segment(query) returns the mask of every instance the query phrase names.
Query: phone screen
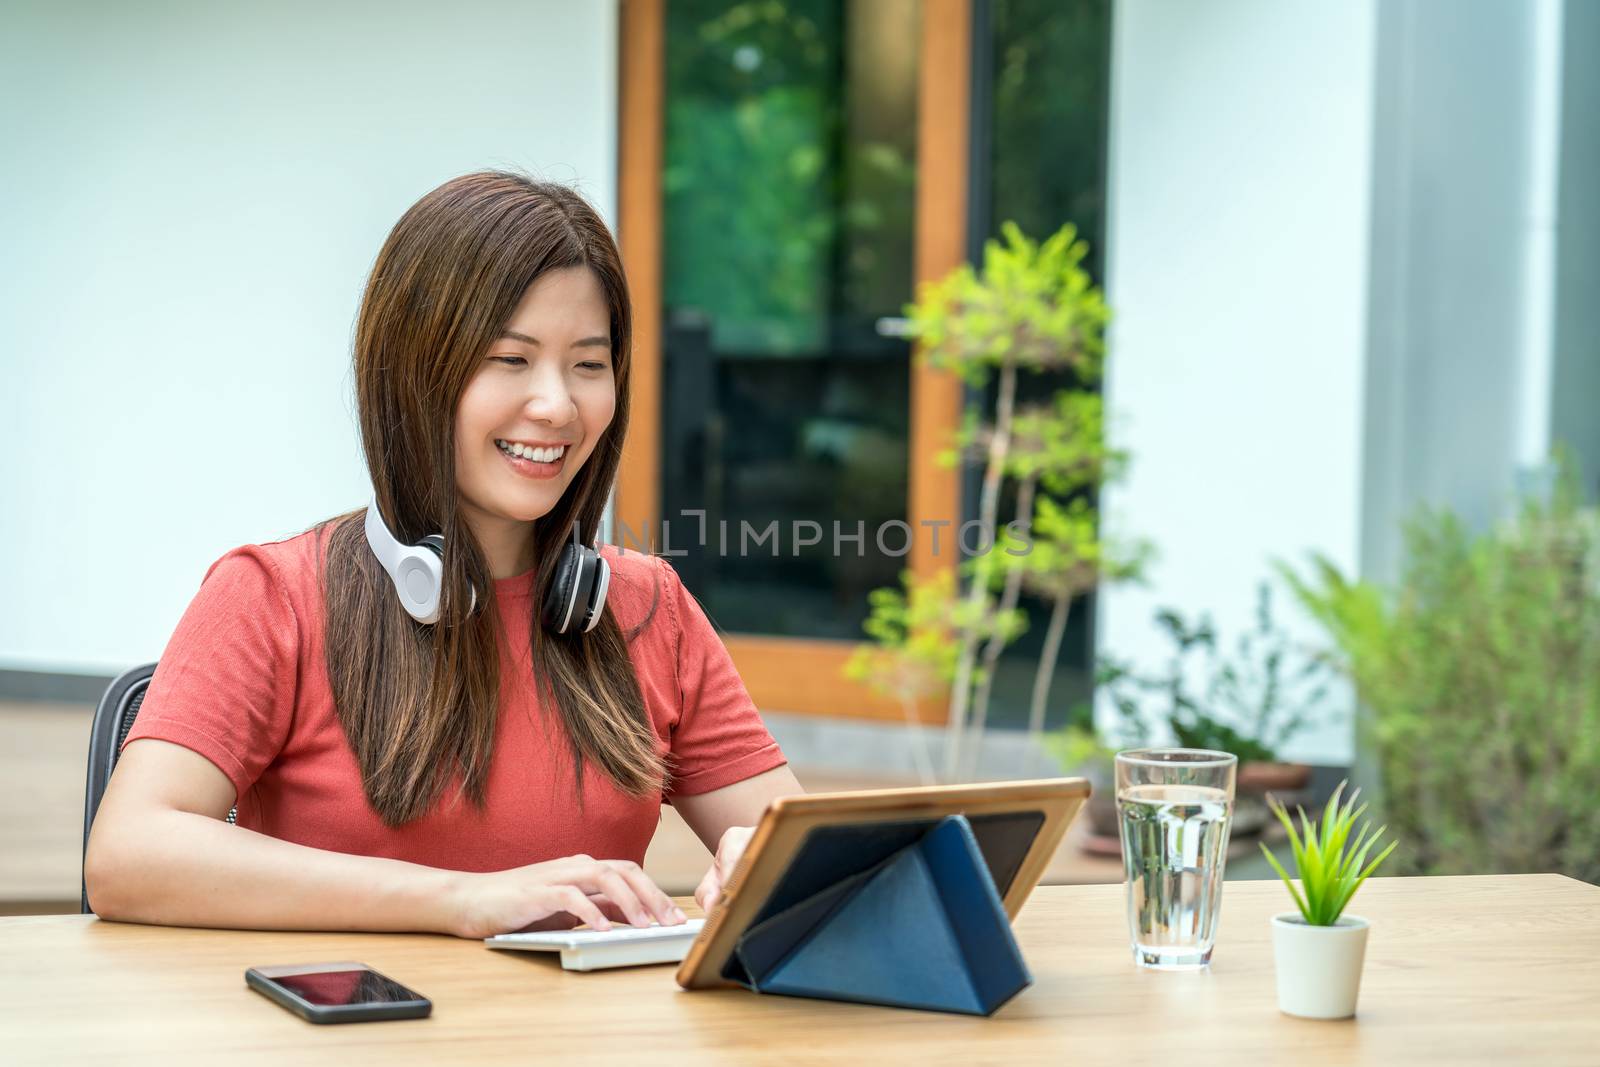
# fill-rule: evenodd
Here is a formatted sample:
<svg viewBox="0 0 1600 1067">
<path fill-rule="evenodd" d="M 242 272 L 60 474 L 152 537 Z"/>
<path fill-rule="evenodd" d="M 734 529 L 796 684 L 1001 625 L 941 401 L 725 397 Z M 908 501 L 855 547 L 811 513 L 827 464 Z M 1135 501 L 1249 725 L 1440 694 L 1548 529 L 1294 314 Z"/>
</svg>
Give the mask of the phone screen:
<svg viewBox="0 0 1600 1067">
<path fill-rule="evenodd" d="M 361 1004 L 406 1002 L 424 1000 L 420 995 L 375 971 L 362 969 L 347 970 L 280 976 L 270 979 L 313 1005 L 334 1007 Z"/>
</svg>

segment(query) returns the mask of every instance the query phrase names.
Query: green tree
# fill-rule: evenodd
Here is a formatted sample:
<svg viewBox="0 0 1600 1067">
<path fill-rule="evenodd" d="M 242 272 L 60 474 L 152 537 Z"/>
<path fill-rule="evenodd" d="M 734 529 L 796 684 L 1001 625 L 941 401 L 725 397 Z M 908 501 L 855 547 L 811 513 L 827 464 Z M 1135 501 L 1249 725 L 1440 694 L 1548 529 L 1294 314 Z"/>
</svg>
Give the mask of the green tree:
<svg viewBox="0 0 1600 1067">
<path fill-rule="evenodd" d="M 1070 605 L 1102 576 L 1122 577 L 1136 570 L 1141 553 L 1108 548 L 1099 541 L 1092 497 L 1105 480 L 1125 466 L 1125 456 L 1106 445 L 1102 401 L 1096 390 L 1104 363 L 1103 329 L 1110 313 L 1081 263 L 1088 249 L 1070 223 L 1040 243 L 1027 238 L 1013 222 L 1002 225 L 1002 240 L 987 242 L 980 269 L 967 264 L 919 288 L 917 301 L 906 308 L 909 336 L 918 343 L 918 358 L 932 368 L 951 371 L 973 386 L 996 385 L 992 412 L 968 411 L 944 461 L 982 465 L 983 475 L 977 517 L 993 542 L 961 567 L 966 584 L 951 603 L 956 649 L 948 683 L 950 699 L 944 774 L 952 779 L 965 771 L 964 754 L 972 750 L 986 722 L 994 668 L 1002 649 L 1023 630 L 1018 598 L 1025 587 L 1049 598 L 1054 606 L 1032 712 L 1034 733 L 1043 727 L 1043 696 L 1055 667 Z M 1055 373 L 1068 371 L 1075 386 L 1059 391 L 1049 404 L 1018 409 L 1018 375 Z M 1016 530 L 996 528 L 1003 484 L 1009 478 L 1017 486 Z M 1038 490 L 1067 499 L 1063 504 Z"/>
</svg>

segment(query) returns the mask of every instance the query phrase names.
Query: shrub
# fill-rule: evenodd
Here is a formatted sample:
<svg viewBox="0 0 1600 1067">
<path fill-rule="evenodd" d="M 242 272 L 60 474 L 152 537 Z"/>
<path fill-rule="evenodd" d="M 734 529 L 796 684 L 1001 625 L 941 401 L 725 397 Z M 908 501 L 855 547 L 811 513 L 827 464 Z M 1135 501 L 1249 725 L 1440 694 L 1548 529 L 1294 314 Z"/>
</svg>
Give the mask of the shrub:
<svg viewBox="0 0 1600 1067">
<path fill-rule="evenodd" d="M 1407 525 L 1407 561 L 1398 589 L 1387 593 L 1368 583 L 1350 581 L 1325 559 L 1317 559 L 1308 578 L 1283 569 L 1301 600 L 1327 629 L 1367 711 L 1361 718 L 1361 742 L 1375 756 L 1389 827 L 1406 846 L 1395 856 L 1395 873 L 1558 872 L 1600 883 L 1600 627 L 1600 512 L 1582 505 L 1577 477 L 1566 465 L 1547 499 L 1527 499 L 1515 520 L 1477 536 L 1448 512 L 1425 512 Z"/>
</svg>

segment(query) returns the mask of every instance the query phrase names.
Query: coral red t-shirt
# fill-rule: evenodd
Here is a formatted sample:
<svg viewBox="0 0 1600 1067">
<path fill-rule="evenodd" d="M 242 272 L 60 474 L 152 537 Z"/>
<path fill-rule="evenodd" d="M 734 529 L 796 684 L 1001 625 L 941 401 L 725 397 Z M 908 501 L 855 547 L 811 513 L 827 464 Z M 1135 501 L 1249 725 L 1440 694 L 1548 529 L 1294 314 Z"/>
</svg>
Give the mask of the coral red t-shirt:
<svg viewBox="0 0 1600 1067">
<path fill-rule="evenodd" d="M 237 824 L 294 843 L 345 853 L 387 857 L 458 871 L 499 870 L 579 853 L 642 862 L 665 800 L 713 791 L 785 763 L 708 618 L 668 564 L 657 557 L 601 546 L 613 570 L 607 602 L 625 633 L 645 619 L 657 584 L 660 598 L 653 620 L 628 646 L 661 751 L 669 753 L 672 776 L 665 793 L 630 799 L 593 767 L 586 767 L 581 806 L 560 714 L 541 711 L 533 683 L 530 637 L 534 611 L 533 572 L 494 582 L 496 599 L 509 648 L 502 648 L 501 696 L 484 809 L 457 795 L 458 774 L 429 813 L 399 828 L 386 828 L 365 799 L 357 763 L 336 714 L 324 658 L 324 629 L 315 539 L 327 531 L 232 550 L 212 565 L 161 658 L 128 741 L 153 737 L 186 746 L 214 763 L 236 787 Z"/>
</svg>

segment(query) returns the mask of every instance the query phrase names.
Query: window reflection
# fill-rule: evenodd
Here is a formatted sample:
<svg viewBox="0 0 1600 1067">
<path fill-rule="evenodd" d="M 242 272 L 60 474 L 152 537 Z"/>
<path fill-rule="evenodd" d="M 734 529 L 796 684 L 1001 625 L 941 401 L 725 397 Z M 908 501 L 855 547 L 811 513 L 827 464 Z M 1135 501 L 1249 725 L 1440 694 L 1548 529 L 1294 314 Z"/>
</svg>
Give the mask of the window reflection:
<svg viewBox="0 0 1600 1067">
<path fill-rule="evenodd" d="M 915 0 L 794 0 L 784 3 L 675 0 L 667 5 L 664 204 L 663 514 L 673 522 L 672 545 L 689 549 L 673 563 L 721 626 L 738 632 L 859 639 L 869 589 L 894 583 L 906 559 L 880 551 L 873 533 L 883 522 L 906 519 L 909 355 L 905 342 L 879 333 L 878 319 L 897 316 L 912 292 L 918 6 Z M 809 521 L 823 532 L 819 544 L 801 547 L 792 532 Z M 747 527 L 759 534 L 775 521 L 778 537 L 752 548 L 739 534 Z M 701 524 L 679 513 L 704 509 L 707 545 L 688 544 Z M 864 526 L 863 542 L 833 540 L 834 522 L 847 536 Z"/>
</svg>

